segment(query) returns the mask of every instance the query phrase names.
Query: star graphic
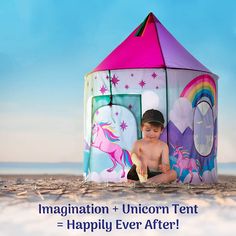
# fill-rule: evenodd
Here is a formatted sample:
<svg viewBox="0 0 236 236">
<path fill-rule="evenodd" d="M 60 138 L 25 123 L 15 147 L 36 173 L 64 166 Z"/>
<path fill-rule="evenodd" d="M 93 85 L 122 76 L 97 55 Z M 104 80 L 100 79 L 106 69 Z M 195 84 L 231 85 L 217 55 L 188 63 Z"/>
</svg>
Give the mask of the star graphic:
<svg viewBox="0 0 236 236">
<path fill-rule="evenodd" d="M 106 79 L 109 80 L 109 75 L 108 76 L 107 74 Z"/>
<path fill-rule="evenodd" d="M 119 81 L 118 77 L 114 76 L 116 75 L 114 74 L 111 80 L 112 83 L 115 87 L 117 85 L 120 80 Z"/>
<path fill-rule="evenodd" d="M 107 93 L 105 92 L 108 91 L 106 87 L 104 86 L 106 85 L 102 85 L 102 86 L 99 91 L 103 94 Z"/>
<path fill-rule="evenodd" d="M 156 85 L 156 89 L 159 89 L 158 85 L 157 87 Z"/>
<path fill-rule="evenodd" d="M 119 113 L 117 112 L 115 114 L 117 117 Z"/>
<path fill-rule="evenodd" d="M 97 115 L 99 115 L 99 111 L 97 109 L 96 114 Z"/>
<path fill-rule="evenodd" d="M 154 80 L 157 76 L 157 75 L 154 71 L 152 75 L 152 76 Z"/>
<path fill-rule="evenodd" d="M 128 127 L 126 123 L 123 121 L 122 122 L 120 126 L 122 130 L 122 131 L 126 130 L 127 126 Z"/>
<path fill-rule="evenodd" d="M 135 76 L 133 75 L 135 74 L 131 73 L 131 77 Z"/>
<path fill-rule="evenodd" d="M 128 107 L 130 109 L 130 111 L 133 107 L 130 103 Z"/>
<path fill-rule="evenodd" d="M 129 89 L 129 85 L 127 83 L 125 86 L 125 89 Z"/>
<path fill-rule="evenodd" d="M 139 82 L 139 85 L 143 88 L 145 86 L 146 82 L 142 80 Z"/>
</svg>

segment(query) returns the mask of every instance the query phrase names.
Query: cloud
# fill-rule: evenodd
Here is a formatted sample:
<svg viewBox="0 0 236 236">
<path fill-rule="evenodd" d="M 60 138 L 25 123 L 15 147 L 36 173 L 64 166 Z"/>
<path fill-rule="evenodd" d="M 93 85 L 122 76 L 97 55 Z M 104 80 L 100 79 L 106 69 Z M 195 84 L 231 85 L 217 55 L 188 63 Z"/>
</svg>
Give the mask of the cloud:
<svg viewBox="0 0 236 236">
<path fill-rule="evenodd" d="M 159 109 L 159 100 L 160 100 L 158 95 L 152 91 L 145 91 L 144 93 L 143 91 L 142 98 L 142 109 L 143 113 L 148 110 L 151 109 Z"/>
<path fill-rule="evenodd" d="M 192 182 L 191 183 L 194 184 L 201 184 L 202 183 L 200 177 L 199 179 L 199 174 L 196 172 L 191 173 L 193 174 Z M 191 175 L 189 174 L 185 177 L 184 182 L 185 183 L 190 183 L 190 182 L 191 178 Z"/>
<path fill-rule="evenodd" d="M 188 127 L 192 128 L 193 115 L 191 103 L 185 98 L 179 98 L 174 104 L 173 108 L 170 113 L 170 119 L 182 133 L 183 133 L 186 128 Z"/>
<path fill-rule="evenodd" d="M 215 168 L 214 168 L 210 171 L 205 171 L 203 174 L 202 178 L 204 183 L 209 183 L 207 184 L 214 183 L 217 181 L 217 172 Z"/>
</svg>

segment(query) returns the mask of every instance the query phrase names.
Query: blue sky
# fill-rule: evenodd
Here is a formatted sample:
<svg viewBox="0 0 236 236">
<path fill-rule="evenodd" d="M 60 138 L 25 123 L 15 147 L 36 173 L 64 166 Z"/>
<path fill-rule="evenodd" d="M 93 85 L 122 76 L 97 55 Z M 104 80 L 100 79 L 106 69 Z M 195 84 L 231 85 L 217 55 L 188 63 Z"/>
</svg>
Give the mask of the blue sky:
<svg viewBox="0 0 236 236">
<path fill-rule="evenodd" d="M 178 41 L 209 69 L 219 75 L 219 161 L 235 161 L 234 154 L 234 142 L 236 135 L 231 131 L 236 129 L 236 123 L 235 119 L 236 111 L 235 107 L 236 95 L 235 91 L 236 83 L 236 17 L 235 13 L 236 3 L 232 0 L 218 1 L 210 0 L 206 1 L 202 0 L 189 1 L 185 0 L 70 0 L 11 0 L 0 2 L 0 26 L 1 30 L 0 45 L 0 161 L 82 161 L 83 91 L 83 79 L 85 74 L 89 72 L 95 67 L 142 22 L 149 12 L 153 12 Z"/>
</svg>

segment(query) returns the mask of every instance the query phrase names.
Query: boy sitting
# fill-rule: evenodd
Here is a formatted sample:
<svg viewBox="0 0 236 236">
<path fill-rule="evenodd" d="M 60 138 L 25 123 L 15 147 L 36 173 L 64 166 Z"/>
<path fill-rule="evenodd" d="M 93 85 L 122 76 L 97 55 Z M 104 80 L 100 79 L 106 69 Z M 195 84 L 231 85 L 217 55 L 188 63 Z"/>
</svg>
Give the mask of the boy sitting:
<svg viewBox="0 0 236 236">
<path fill-rule="evenodd" d="M 127 175 L 127 179 L 130 180 L 143 182 L 154 183 L 169 183 L 175 180 L 177 176 L 176 172 L 174 170 L 170 170 L 169 157 L 169 149 L 167 144 L 159 139 L 162 132 L 164 128 L 164 118 L 161 112 L 157 110 L 152 109 L 146 111 L 143 115 L 141 125 L 141 130 L 143 134 L 143 138 L 135 142 L 133 146 L 131 154 L 131 158 L 134 164 L 131 168 Z"/>
</svg>

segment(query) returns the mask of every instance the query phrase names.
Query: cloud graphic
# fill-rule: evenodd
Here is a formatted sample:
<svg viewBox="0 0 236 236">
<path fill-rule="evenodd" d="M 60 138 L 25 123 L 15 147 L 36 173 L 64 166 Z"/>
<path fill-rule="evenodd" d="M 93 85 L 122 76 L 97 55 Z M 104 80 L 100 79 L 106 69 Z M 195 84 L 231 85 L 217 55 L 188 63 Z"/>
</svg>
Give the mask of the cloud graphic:
<svg viewBox="0 0 236 236">
<path fill-rule="evenodd" d="M 210 171 L 204 171 L 202 178 L 204 183 L 208 183 L 208 184 L 212 183 L 216 183 L 217 181 L 217 173 L 215 168 L 214 168 Z"/>
<path fill-rule="evenodd" d="M 143 113 L 148 110 L 151 109 L 155 109 L 159 110 L 160 109 L 159 106 L 159 101 L 160 99 L 158 95 L 152 91 L 146 91 L 142 93 L 142 109 Z"/>
<path fill-rule="evenodd" d="M 199 174 L 196 172 L 191 172 L 193 173 L 193 177 L 191 183 L 192 184 L 201 184 L 202 182 L 200 178 L 199 179 Z M 191 177 L 191 176 L 189 173 L 185 178 L 183 182 L 186 183 L 190 183 Z"/>
<path fill-rule="evenodd" d="M 190 127 L 192 130 L 193 112 L 192 107 L 190 101 L 189 103 L 188 99 L 180 97 L 176 102 L 175 101 L 173 108 L 170 112 L 170 119 L 181 132 L 183 133 L 187 127 Z"/>
</svg>

